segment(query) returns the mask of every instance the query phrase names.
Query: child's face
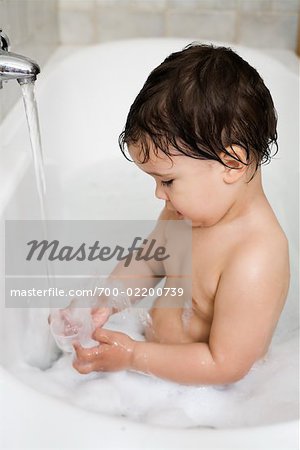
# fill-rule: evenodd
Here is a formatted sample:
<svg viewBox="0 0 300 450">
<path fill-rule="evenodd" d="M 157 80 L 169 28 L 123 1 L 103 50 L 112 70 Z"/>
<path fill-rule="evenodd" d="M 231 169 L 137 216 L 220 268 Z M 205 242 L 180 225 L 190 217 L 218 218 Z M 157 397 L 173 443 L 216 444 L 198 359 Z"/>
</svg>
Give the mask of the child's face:
<svg viewBox="0 0 300 450">
<path fill-rule="evenodd" d="M 226 175 L 226 171 L 231 170 L 225 167 L 219 162 L 211 160 L 201 160 L 189 157 L 174 151 L 174 155 L 171 159 L 159 150 L 157 156 L 151 151 L 150 158 L 146 163 L 141 163 L 140 154 L 140 148 L 138 144 L 133 144 L 129 146 L 129 152 L 131 157 L 137 166 L 143 171 L 151 175 L 155 179 L 156 185 L 155 196 L 160 199 L 165 200 L 167 209 L 177 212 L 179 218 L 183 218 L 191 221 L 193 226 L 199 226 L 206 227 L 214 225 L 222 219 L 231 208 L 237 199 L 238 194 L 240 190 L 240 183 L 228 183 Z"/>
</svg>

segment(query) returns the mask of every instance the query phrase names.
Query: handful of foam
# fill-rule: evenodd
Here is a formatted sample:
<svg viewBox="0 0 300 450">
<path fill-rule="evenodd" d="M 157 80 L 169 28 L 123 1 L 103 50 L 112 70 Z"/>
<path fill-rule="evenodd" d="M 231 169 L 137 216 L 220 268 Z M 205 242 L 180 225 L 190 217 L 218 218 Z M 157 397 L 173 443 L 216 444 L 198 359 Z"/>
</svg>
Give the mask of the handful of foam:
<svg viewBox="0 0 300 450">
<path fill-rule="evenodd" d="M 57 345 L 62 351 L 69 353 L 73 353 L 73 345 L 75 342 L 84 347 L 92 347 L 98 345 L 99 343 L 91 338 L 94 328 L 91 312 L 91 308 L 76 307 L 73 300 L 72 304 L 73 306 L 69 308 L 55 310 L 51 315 L 50 329 Z"/>
<path fill-rule="evenodd" d="M 112 311 L 113 307 L 117 311 L 126 309 L 132 305 L 126 293 L 126 289 L 120 281 L 110 279 L 97 280 L 98 292 L 101 296 L 91 297 L 74 298 L 68 308 L 54 310 L 51 316 L 50 329 L 57 345 L 62 351 L 69 353 L 73 352 L 73 345 L 75 342 L 84 347 L 92 347 L 100 344 L 91 338 L 92 334 L 96 327 L 97 320 L 93 321 L 92 311 L 104 309 L 108 309 Z"/>
</svg>

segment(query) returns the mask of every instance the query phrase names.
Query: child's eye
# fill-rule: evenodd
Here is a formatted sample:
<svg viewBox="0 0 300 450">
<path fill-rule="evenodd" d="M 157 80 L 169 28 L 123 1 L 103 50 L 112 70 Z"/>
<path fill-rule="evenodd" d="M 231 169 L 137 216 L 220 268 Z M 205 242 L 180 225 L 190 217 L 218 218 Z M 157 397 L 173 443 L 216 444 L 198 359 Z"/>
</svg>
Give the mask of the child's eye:
<svg viewBox="0 0 300 450">
<path fill-rule="evenodd" d="M 169 186 L 172 185 L 172 184 L 174 180 L 173 179 L 171 180 L 165 181 L 161 181 L 161 184 L 165 186 Z"/>
</svg>

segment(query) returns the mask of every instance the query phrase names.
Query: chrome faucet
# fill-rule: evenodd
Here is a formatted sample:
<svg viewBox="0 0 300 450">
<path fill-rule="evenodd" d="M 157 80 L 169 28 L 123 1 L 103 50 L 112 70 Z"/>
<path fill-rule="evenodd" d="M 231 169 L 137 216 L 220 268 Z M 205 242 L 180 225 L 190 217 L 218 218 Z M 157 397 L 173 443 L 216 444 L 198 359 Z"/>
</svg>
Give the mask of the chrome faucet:
<svg viewBox="0 0 300 450">
<path fill-rule="evenodd" d="M 36 62 L 24 56 L 10 52 L 10 42 L 8 37 L 0 28 L 0 88 L 4 87 L 3 86 L 3 81 L 7 81 L 12 79 L 16 79 L 20 84 L 31 83 L 35 81 L 37 76 L 40 72 L 40 68 Z"/>
</svg>

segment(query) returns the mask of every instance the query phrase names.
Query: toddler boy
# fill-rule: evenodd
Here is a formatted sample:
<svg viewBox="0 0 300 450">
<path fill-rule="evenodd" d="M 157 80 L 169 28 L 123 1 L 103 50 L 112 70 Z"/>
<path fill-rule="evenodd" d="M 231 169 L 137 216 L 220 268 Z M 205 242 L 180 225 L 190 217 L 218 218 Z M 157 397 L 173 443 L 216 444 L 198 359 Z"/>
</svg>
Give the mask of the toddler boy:
<svg viewBox="0 0 300 450">
<path fill-rule="evenodd" d="M 286 299 L 289 285 L 289 259 L 287 239 L 263 191 L 260 165 L 270 161 L 271 145 L 277 145 L 276 113 L 270 93 L 257 71 L 229 48 L 193 44 L 180 51 L 172 54 L 150 74 L 145 84 L 130 108 L 124 132 L 120 135 L 120 147 L 127 158 L 127 151 L 138 168 L 153 177 L 156 183 L 155 195 L 166 203 L 151 237 L 158 237 L 161 221 L 186 220 L 192 224 L 192 306 L 188 320 L 183 320 L 184 307 L 163 308 L 162 298 L 158 298 L 150 312 L 151 323 L 145 330 L 146 341 L 135 341 L 125 334 L 98 327 L 93 336 L 101 345 L 86 350 L 75 343 L 76 356 L 73 365 L 81 373 L 100 371 L 135 370 L 184 384 L 225 384 L 234 382 L 245 376 L 255 362 L 265 356 Z M 150 282 L 148 287 L 157 283 L 156 273 L 171 273 L 165 262 L 142 261 L 132 266 L 132 271 L 148 273 Z M 100 308 L 94 311 L 94 322 L 102 326 L 114 310 Z M 125 269 L 120 263 L 111 275 L 120 276 Z M 173 282 L 166 277 L 166 287 Z"/>
</svg>

